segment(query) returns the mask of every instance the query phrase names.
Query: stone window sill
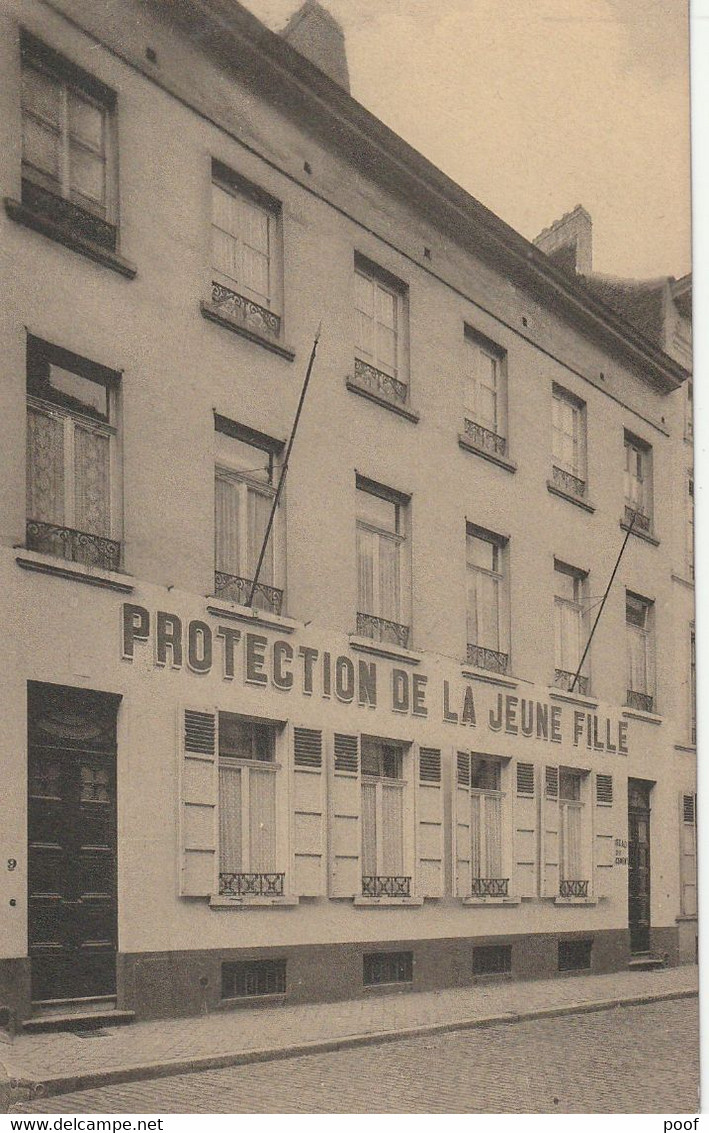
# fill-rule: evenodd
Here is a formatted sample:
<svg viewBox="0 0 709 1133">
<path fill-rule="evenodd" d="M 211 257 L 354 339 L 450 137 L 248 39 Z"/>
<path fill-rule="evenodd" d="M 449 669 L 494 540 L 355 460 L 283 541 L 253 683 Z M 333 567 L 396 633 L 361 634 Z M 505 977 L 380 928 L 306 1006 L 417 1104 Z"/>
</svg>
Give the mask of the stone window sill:
<svg viewBox="0 0 709 1133">
<path fill-rule="evenodd" d="M 212 896 L 209 901 L 210 907 L 216 909 L 241 908 L 246 907 L 293 907 L 299 905 L 299 897 L 293 895 L 271 896 L 256 896 L 234 897 Z"/>
<path fill-rule="evenodd" d="M 632 535 L 656 547 L 660 546 L 660 540 L 653 535 L 652 533 L 644 531 L 636 526 L 632 528 Z M 619 523 L 621 529 L 626 532 L 630 532 L 630 526 L 622 518 Z"/>
<path fill-rule="evenodd" d="M 274 994 L 234 997 L 221 999 L 216 1006 L 217 1010 L 234 1010 L 242 1007 L 250 1010 L 262 1007 L 276 1007 L 284 1005 L 286 1001 L 286 993 L 272 993 Z"/>
<path fill-rule="evenodd" d="M 567 501 L 572 504 L 591 514 L 595 512 L 595 506 L 585 499 L 572 493 L 565 491 L 552 481 L 547 481 L 547 489 L 549 493 Z"/>
<path fill-rule="evenodd" d="M 295 360 L 295 350 L 263 334 L 232 317 L 217 306 L 201 300 L 199 309 L 204 318 L 245 338 L 250 341 L 263 347 L 290 362 Z"/>
<path fill-rule="evenodd" d="M 412 665 L 417 665 L 421 663 L 422 658 L 421 654 L 412 651 L 392 644 L 377 641 L 356 635 L 350 635 L 349 639 L 351 648 L 356 651 L 395 660 Z"/>
<path fill-rule="evenodd" d="M 420 418 L 419 414 L 406 406 L 397 403 L 377 394 L 372 390 L 362 386 L 353 379 L 348 377 L 345 384 L 348 390 L 394 413 L 415 424 L 419 422 Z"/>
<path fill-rule="evenodd" d="M 494 673 L 493 671 L 470 666 L 466 664 L 461 670 L 461 675 L 466 678 L 474 679 L 483 682 L 511 688 L 518 688 L 518 681 L 512 676 Z"/>
<path fill-rule="evenodd" d="M 570 693 L 559 689 L 554 686 L 550 686 L 549 698 L 553 700 L 558 700 L 567 703 L 577 704 L 581 706 L 594 709 L 598 707 L 599 702 L 598 698 L 588 695 L 584 695 L 576 692 Z"/>
<path fill-rule="evenodd" d="M 458 435 L 458 443 L 460 448 L 476 455 L 512 473 L 516 472 L 517 468 L 516 462 L 475 445 L 467 434 L 463 433 Z"/>
<path fill-rule="evenodd" d="M 5 197 L 4 202 L 5 210 L 10 219 L 57 242 L 103 266 L 107 267 L 128 279 L 133 279 L 137 273 L 137 267 L 118 254 L 84 237 L 78 235 L 71 227 L 63 225 L 39 212 L 32 209 L 11 198 Z"/>
<path fill-rule="evenodd" d="M 685 744 L 677 743 L 674 745 L 674 749 L 681 752 L 692 754 L 696 754 L 697 749 L 696 744 Z"/>
<path fill-rule="evenodd" d="M 654 713 L 646 712 L 632 708 L 626 707 L 622 709 L 622 715 L 627 718 L 640 720 L 655 725 L 659 725 L 663 724 L 664 716 Z"/>
<path fill-rule="evenodd" d="M 16 556 L 16 562 L 22 569 L 46 574 L 124 593 L 133 593 L 134 587 L 131 576 L 121 573 L 90 566 L 32 551 L 24 551 Z"/>
<path fill-rule="evenodd" d="M 672 580 L 679 583 L 684 586 L 693 591 L 695 588 L 695 582 L 693 578 L 689 578 L 674 571 L 671 575 Z"/>
<path fill-rule="evenodd" d="M 557 906 L 594 906 L 598 904 L 598 898 L 594 897 L 579 897 L 569 898 L 555 897 L 552 902 Z"/>
<path fill-rule="evenodd" d="M 216 617 L 245 622 L 258 626 L 279 630 L 284 633 L 293 633 L 298 627 L 298 623 L 293 619 L 251 607 L 243 606 L 237 603 L 224 603 L 223 599 L 213 599 L 211 605 L 208 600 L 207 611 Z"/>
<path fill-rule="evenodd" d="M 467 906 L 500 905 L 506 905 L 515 906 L 521 904 L 521 897 L 512 895 L 507 897 L 466 897 L 462 898 L 462 905 Z"/>
<path fill-rule="evenodd" d="M 354 905 L 358 907 L 389 907 L 408 906 L 419 907 L 423 905 L 423 898 L 419 897 L 376 897 L 354 896 Z"/>
</svg>

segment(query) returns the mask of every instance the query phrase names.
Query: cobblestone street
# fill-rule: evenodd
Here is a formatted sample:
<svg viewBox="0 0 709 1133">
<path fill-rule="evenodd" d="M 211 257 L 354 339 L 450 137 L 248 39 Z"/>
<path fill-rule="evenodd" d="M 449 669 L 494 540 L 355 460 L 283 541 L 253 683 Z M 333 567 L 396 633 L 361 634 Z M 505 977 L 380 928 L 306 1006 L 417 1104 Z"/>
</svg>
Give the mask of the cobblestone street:
<svg viewBox="0 0 709 1133">
<path fill-rule="evenodd" d="M 397 1113 L 592 1112 L 696 1113 L 699 1075 L 697 1002 L 684 1000 L 635 1006 L 376 1045 L 363 1048 L 115 1086 L 56 1097 L 23 1108 L 22 1112 L 77 1113 Z"/>
</svg>

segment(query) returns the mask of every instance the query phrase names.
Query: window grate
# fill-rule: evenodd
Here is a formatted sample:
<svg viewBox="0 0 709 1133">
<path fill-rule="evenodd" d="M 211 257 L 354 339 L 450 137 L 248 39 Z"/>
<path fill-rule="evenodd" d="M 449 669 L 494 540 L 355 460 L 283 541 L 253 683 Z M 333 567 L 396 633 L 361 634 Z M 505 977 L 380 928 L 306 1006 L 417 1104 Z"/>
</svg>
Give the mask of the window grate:
<svg viewBox="0 0 709 1133">
<path fill-rule="evenodd" d="M 294 732 L 294 762 L 296 766 L 320 768 L 322 764 L 322 733 L 318 730 L 295 727 Z"/>
<path fill-rule="evenodd" d="M 613 782 L 612 775 L 604 774 L 597 774 L 596 779 L 596 800 L 598 804 L 612 804 L 613 800 Z"/>
<path fill-rule="evenodd" d="M 527 763 L 518 762 L 516 770 L 516 780 L 517 792 L 519 795 L 534 796 L 534 765 Z"/>
<path fill-rule="evenodd" d="M 579 939 L 581 940 L 558 941 L 558 971 L 566 971 L 587 970 L 591 968 L 592 939 Z"/>
<path fill-rule="evenodd" d="M 227 962 L 222 964 L 222 998 L 227 999 L 284 994 L 286 990 L 286 959 L 266 960 Z"/>
<path fill-rule="evenodd" d="M 364 986 L 375 986 L 398 983 L 413 983 L 413 954 L 410 950 L 401 952 L 382 952 L 365 954 L 363 958 L 363 980 Z"/>
<path fill-rule="evenodd" d="M 184 729 L 185 749 L 191 752 L 211 755 L 215 754 L 215 718 L 213 714 L 189 710 L 185 711 Z"/>
<path fill-rule="evenodd" d="M 335 770 L 354 773 L 357 773 L 359 764 L 358 753 L 358 740 L 357 736 L 350 736 L 336 733 L 334 737 L 334 756 Z"/>
<path fill-rule="evenodd" d="M 421 748 L 419 756 L 420 782 L 435 782 L 437 783 L 441 781 L 441 754 L 440 750 L 425 748 Z"/>
<path fill-rule="evenodd" d="M 509 974 L 511 971 L 512 945 L 487 945 L 474 947 L 472 955 L 473 975 L 478 976 L 498 974 Z"/>
</svg>

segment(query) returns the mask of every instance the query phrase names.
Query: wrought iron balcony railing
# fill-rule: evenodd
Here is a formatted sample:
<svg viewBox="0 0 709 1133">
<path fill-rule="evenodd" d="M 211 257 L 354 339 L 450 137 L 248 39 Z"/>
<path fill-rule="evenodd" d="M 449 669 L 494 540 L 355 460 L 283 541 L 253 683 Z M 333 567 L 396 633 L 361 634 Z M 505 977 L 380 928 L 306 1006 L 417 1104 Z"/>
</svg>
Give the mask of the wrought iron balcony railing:
<svg viewBox="0 0 709 1133">
<path fill-rule="evenodd" d="M 400 405 L 406 405 L 408 400 L 408 385 L 399 379 L 380 370 L 359 358 L 354 359 L 354 384 L 369 390 L 387 400 Z"/>
<path fill-rule="evenodd" d="M 253 583 L 250 579 L 232 575 L 216 570 L 214 588 L 216 597 L 227 599 L 243 605 L 247 603 L 251 594 Z M 255 591 L 252 604 L 254 608 L 269 611 L 277 615 L 281 615 L 283 600 L 283 590 L 277 588 L 258 581 Z"/>
<path fill-rule="evenodd" d="M 219 895 L 224 896 L 242 897 L 247 896 L 258 896 L 271 897 L 284 895 L 284 889 L 285 873 L 259 873 L 219 872 Z"/>
<path fill-rule="evenodd" d="M 562 490 L 572 495 L 582 498 L 586 495 L 586 482 L 582 479 L 565 470 L 555 465 L 552 468 L 552 473 L 553 483 Z"/>
<path fill-rule="evenodd" d="M 396 644 L 404 648 L 408 647 L 410 627 L 367 613 L 357 612 L 357 633 L 382 643 Z"/>
<path fill-rule="evenodd" d="M 649 515 L 629 504 L 626 504 L 624 510 L 624 522 L 629 527 L 633 520 L 634 515 L 635 519 L 633 526 L 634 530 L 638 529 L 649 533 L 651 529 L 651 520 Z"/>
<path fill-rule="evenodd" d="M 505 878 L 473 878 L 471 888 L 471 897 L 508 897 L 508 889 L 509 879 Z"/>
<path fill-rule="evenodd" d="M 628 689 L 626 697 L 626 705 L 640 711 L 653 712 L 654 697 L 650 694 Z"/>
<path fill-rule="evenodd" d="M 554 686 L 570 693 L 575 674 L 576 673 L 555 668 Z M 588 676 L 579 675 L 573 691 L 577 691 L 582 695 L 588 695 L 590 684 Z"/>
<path fill-rule="evenodd" d="M 505 438 L 471 420 L 466 418 L 464 424 L 465 433 L 471 440 L 476 447 L 499 456 L 506 456 L 507 442 Z"/>
<path fill-rule="evenodd" d="M 26 543 L 27 549 L 56 556 L 70 561 L 109 570 L 119 570 L 121 555 L 121 542 L 99 535 L 93 534 L 28 518 L 26 522 Z"/>
<path fill-rule="evenodd" d="M 362 878 L 362 895 L 369 897 L 411 897 L 411 876 L 387 876 L 365 875 Z"/>
<path fill-rule="evenodd" d="M 281 322 L 280 316 L 244 296 L 213 280 L 212 285 L 212 304 L 245 326 L 273 338 L 279 338 Z"/>
<path fill-rule="evenodd" d="M 559 885 L 559 896 L 562 898 L 588 898 L 588 888 L 589 884 L 588 880 L 577 880 L 561 879 Z"/>
<path fill-rule="evenodd" d="M 467 643 L 467 662 L 479 668 L 500 674 L 506 674 L 509 661 L 509 655 L 486 647 L 482 647 L 472 643 Z"/>
</svg>

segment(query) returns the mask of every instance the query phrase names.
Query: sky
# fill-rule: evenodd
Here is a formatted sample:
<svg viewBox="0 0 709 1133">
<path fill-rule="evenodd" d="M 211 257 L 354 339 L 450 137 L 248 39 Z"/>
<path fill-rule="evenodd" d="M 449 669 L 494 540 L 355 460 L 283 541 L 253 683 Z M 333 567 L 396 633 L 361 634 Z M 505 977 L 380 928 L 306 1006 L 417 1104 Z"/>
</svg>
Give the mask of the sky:
<svg viewBox="0 0 709 1133">
<path fill-rule="evenodd" d="M 345 29 L 352 96 L 527 239 L 581 203 L 593 218 L 593 270 L 630 277 L 681 276 L 691 268 L 690 233 L 688 47 L 687 0 L 321 0 Z M 244 5 L 273 30 L 280 30 L 301 0 L 241 0 Z"/>
</svg>

